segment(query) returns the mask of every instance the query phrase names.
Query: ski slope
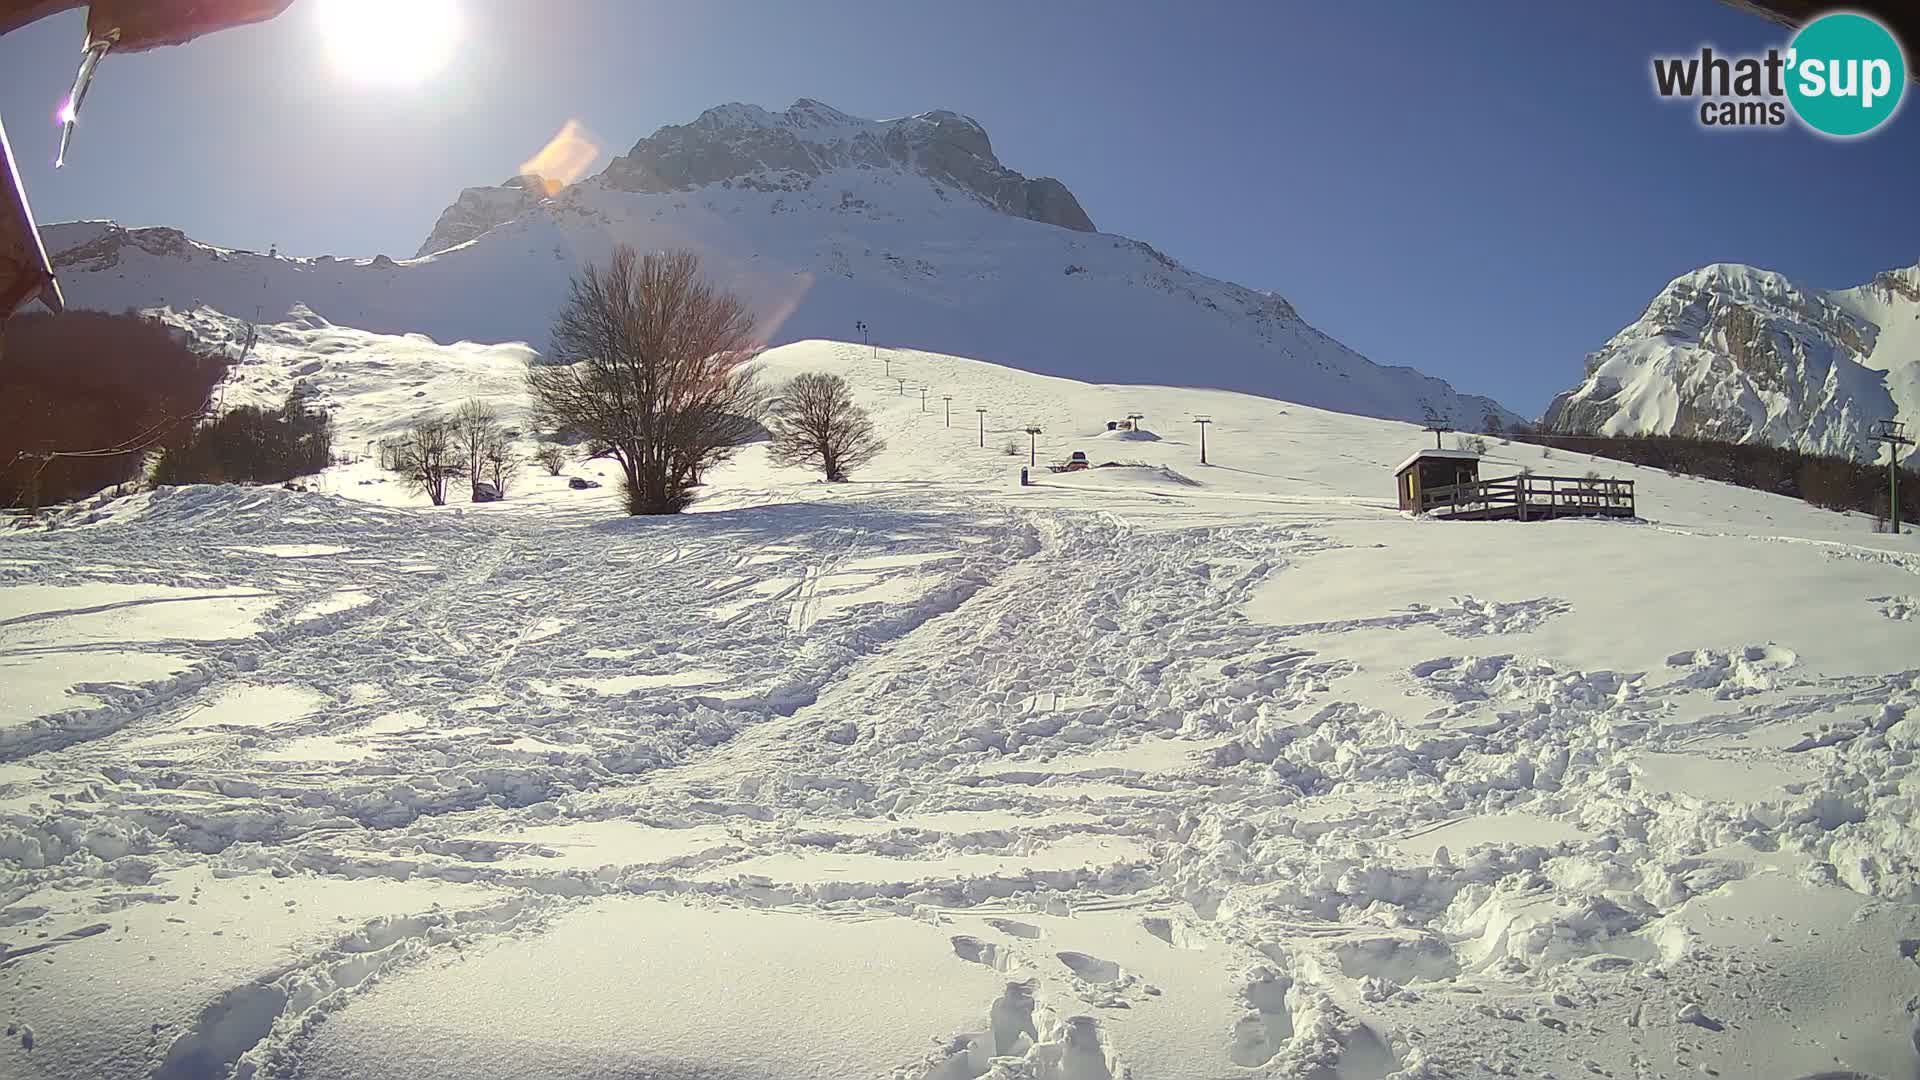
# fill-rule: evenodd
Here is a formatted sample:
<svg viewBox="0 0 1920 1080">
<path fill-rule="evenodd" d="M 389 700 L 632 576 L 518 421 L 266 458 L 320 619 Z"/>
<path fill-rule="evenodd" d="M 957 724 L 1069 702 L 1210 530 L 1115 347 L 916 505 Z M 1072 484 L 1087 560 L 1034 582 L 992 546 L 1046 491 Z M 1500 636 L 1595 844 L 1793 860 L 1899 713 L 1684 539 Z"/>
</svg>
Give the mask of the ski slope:
<svg viewBox="0 0 1920 1080">
<path fill-rule="evenodd" d="M 314 478 L 315 491 L 188 487 L 93 502 L 0 538 L 0 1072 L 18 1077 L 972 1077 L 1913 1076 L 1920 977 L 1911 794 L 1920 711 L 1920 543 L 1781 498 L 1496 440 L 1486 467 L 1633 478 L 1645 522 L 1447 523 L 1394 510 L 1391 467 L 1429 437 L 1417 427 L 1222 391 L 1089 384 L 947 355 L 810 339 L 766 354 L 770 382 L 807 369 L 845 373 L 890 445 L 849 483 L 829 486 L 750 447 L 716 474 L 694 513 L 660 521 L 621 518 L 615 491 L 531 476 L 502 503 L 428 508 L 360 460 Z M 394 429 L 419 403 L 471 392 L 513 403 L 512 356 L 312 322 L 270 327 L 229 393 L 277 394 L 298 369 L 356 438 Z M 1108 467 L 1017 483 L 1032 425 L 1042 464 L 1079 450 Z M 1153 438 L 1104 430 L 1133 411 Z M 1193 417 L 1212 417 L 1203 467 Z"/>
</svg>

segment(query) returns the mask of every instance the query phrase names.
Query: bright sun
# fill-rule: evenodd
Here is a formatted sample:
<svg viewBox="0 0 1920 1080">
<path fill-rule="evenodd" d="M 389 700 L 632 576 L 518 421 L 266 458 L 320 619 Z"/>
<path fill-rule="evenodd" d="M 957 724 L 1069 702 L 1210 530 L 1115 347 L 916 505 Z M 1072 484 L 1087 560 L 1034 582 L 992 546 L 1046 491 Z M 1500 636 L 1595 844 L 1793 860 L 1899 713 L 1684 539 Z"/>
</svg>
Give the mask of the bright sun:
<svg viewBox="0 0 1920 1080">
<path fill-rule="evenodd" d="M 410 84 L 424 81 L 441 71 L 453 54 L 459 33 L 453 0 L 321 0 L 316 6 L 319 24 L 335 68 L 357 81 L 390 84 Z"/>
</svg>

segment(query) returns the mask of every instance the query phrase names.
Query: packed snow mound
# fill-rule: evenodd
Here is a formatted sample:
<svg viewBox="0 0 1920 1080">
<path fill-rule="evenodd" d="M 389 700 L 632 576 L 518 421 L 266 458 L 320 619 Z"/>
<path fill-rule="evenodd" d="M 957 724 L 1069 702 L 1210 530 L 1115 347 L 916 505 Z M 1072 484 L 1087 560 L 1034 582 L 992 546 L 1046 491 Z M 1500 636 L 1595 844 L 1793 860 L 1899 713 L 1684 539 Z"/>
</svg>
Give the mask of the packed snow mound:
<svg viewBox="0 0 1920 1080">
<path fill-rule="evenodd" d="M 1587 359 L 1584 383 L 1554 398 L 1544 424 L 1554 431 L 1616 435 L 1665 434 L 1773 444 L 1863 459 L 1884 458 L 1884 448 L 1871 439 L 1874 422 L 1920 409 L 1920 265 L 1884 272 L 1866 285 L 1846 290 L 1822 290 L 1800 285 L 1780 274 L 1738 264 L 1713 264 L 1673 279 L 1639 318 Z"/>
<path fill-rule="evenodd" d="M 440 341 L 519 341 L 543 348 L 572 274 L 626 242 L 644 249 L 690 248 L 706 259 L 710 275 L 750 299 L 769 344 L 848 336 L 864 323 L 878 343 L 986 359 L 1038 372 L 1103 382 L 1189 385 L 1230 389 L 1372 416 L 1413 419 L 1433 414 L 1472 429 L 1520 419 L 1490 399 L 1468 395 L 1410 368 L 1377 365 L 1306 323 L 1285 299 L 1198 274 L 1144 242 L 1080 228 L 1046 207 L 1059 200 L 1000 168 L 979 125 L 945 111 L 876 124 L 802 104 L 783 114 L 732 105 L 642 141 L 601 174 L 537 200 L 520 186 L 474 196 L 451 208 L 449 240 L 513 213 L 470 239 L 417 260 L 280 257 L 201 244 L 171 229 L 129 229 L 110 222 L 66 222 L 42 230 L 72 304 L 107 309 L 209 306 L 236 316 L 270 321 L 299 303 L 334 323 L 386 334 L 422 333 Z"/>
</svg>

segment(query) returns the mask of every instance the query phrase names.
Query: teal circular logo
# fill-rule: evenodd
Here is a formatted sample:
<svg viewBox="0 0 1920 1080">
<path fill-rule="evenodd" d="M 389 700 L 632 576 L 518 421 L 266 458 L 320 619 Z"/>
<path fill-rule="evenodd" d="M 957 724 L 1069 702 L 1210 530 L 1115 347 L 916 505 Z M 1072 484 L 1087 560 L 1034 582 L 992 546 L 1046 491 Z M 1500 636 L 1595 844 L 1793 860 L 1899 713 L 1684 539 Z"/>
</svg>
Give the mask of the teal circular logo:
<svg viewBox="0 0 1920 1080">
<path fill-rule="evenodd" d="M 1860 14 L 1842 12 L 1822 16 L 1802 28 L 1789 45 L 1787 94 L 1795 113 L 1810 127 L 1829 136 L 1848 137 L 1866 134 L 1887 121 L 1896 110 L 1907 82 L 1907 68 L 1900 45 L 1889 31 L 1876 20 Z"/>
</svg>

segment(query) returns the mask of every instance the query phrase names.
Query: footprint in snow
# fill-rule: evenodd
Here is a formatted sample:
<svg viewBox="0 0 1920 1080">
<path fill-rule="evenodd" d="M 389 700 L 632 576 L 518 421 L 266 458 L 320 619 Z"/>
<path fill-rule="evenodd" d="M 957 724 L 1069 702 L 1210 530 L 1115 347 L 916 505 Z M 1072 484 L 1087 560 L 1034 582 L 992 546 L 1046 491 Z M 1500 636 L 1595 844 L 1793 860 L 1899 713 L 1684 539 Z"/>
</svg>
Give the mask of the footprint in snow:
<svg viewBox="0 0 1920 1080">
<path fill-rule="evenodd" d="M 985 920 L 986 924 L 999 931 L 1017 937 L 1027 939 L 1037 939 L 1043 936 L 1043 932 L 1039 927 L 1032 924 L 1010 919 L 989 918 Z"/>
<path fill-rule="evenodd" d="M 1063 951 L 1056 954 L 1057 958 L 1078 977 L 1090 983 L 1102 984 L 1118 981 L 1123 977 L 1123 970 L 1117 963 L 1075 951 Z"/>
<path fill-rule="evenodd" d="M 959 958 L 1004 972 L 1016 966 L 1015 960 L 1005 948 L 969 935 L 955 935 L 950 940 L 955 953 Z"/>
</svg>

